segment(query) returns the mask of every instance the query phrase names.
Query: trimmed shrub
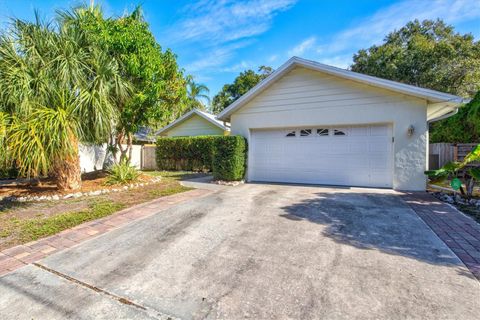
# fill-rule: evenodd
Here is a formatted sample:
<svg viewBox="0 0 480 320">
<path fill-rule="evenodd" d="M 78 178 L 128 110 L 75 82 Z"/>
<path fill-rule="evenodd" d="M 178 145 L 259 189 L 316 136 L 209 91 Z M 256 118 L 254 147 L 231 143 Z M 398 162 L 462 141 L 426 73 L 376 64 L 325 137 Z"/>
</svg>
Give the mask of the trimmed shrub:
<svg viewBox="0 0 480 320">
<path fill-rule="evenodd" d="M 162 137 L 157 140 L 156 157 L 157 165 L 160 170 L 173 170 L 200 171 L 204 172 L 213 171 L 214 177 L 216 179 L 229 181 L 242 179 L 245 171 L 246 147 L 246 142 L 244 138 L 239 136 L 195 136 L 193 137 L 176 137 L 168 138 Z"/>
<path fill-rule="evenodd" d="M 196 136 L 194 137 L 186 137 L 158 138 L 156 145 L 156 158 L 158 168 L 162 170 L 174 170 L 197 171 L 207 172 L 212 170 L 213 156 L 215 140 L 222 137 L 220 136 Z"/>
<path fill-rule="evenodd" d="M 234 181 L 243 179 L 245 173 L 246 155 L 247 146 L 245 138 L 238 136 L 227 136 L 222 139 L 218 139 L 215 144 L 213 164 L 213 174 L 215 179 L 219 180 Z"/>
</svg>

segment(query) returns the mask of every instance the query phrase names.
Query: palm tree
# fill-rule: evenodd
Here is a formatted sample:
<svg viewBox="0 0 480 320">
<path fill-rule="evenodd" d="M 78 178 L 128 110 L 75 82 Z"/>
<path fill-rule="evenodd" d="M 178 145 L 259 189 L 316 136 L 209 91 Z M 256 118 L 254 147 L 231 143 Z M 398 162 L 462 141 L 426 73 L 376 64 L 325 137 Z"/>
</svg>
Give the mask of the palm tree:
<svg viewBox="0 0 480 320">
<path fill-rule="evenodd" d="M 37 18 L 36 22 L 32 23 L 14 19 L 12 27 L 0 36 L 0 107 L 1 117 L 6 124 L 5 143 L 21 174 L 35 177 L 49 175 L 54 176 L 59 189 L 78 189 L 81 185 L 81 173 L 78 146 L 80 142 L 104 142 L 113 129 L 117 115 L 115 101 L 120 97 L 128 95 L 129 86 L 120 75 L 117 62 L 88 40 L 88 36 L 73 24 L 46 23 Z"/>
<path fill-rule="evenodd" d="M 206 109 L 205 102 L 210 103 L 209 90 L 207 86 L 203 84 L 199 84 L 194 81 L 192 76 L 187 76 L 187 97 L 189 102 L 188 105 L 188 111 L 195 108 L 199 109 L 204 110 Z"/>
</svg>

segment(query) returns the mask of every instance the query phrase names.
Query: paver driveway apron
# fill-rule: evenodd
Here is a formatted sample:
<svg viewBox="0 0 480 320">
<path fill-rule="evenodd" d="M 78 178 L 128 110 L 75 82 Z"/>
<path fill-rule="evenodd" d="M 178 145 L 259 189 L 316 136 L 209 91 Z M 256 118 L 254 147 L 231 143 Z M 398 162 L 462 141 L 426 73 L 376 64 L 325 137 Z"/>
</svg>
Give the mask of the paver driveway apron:
<svg viewBox="0 0 480 320">
<path fill-rule="evenodd" d="M 369 189 L 334 189 L 314 187 L 250 184 L 217 192 L 209 196 L 182 204 L 40 261 L 42 266 L 102 290 L 97 292 L 35 266 L 25 267 L 0 279 L 0 313 L 2 318 L 39 318 L 122 317 L 176 317 L 186 319 L 318 319 L 322 318 L 397 319 L 477 319 L 480 308 L 480 285 L 460 261 L 394 192 Z M 115 298 L 122 297 L 142 308 L 120 303 Z"/>
</svg>

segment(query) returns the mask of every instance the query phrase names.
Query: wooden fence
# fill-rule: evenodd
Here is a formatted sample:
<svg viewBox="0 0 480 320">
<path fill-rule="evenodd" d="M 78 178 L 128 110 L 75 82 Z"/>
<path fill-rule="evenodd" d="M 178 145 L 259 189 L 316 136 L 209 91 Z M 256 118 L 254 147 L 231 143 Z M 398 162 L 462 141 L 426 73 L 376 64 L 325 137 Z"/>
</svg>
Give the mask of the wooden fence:
<svg viewBox="0 0 480 320">
<path fill-rule="evenodd" d="M 478 143 L 453 144 L 449 143 L 434 143 L 429 145 L 429 169 L 437 169 L 441 167 L 447 163 L 451 161 L 462 161 L 465 157 Z"/>
<path fill-rule="evenodd" d="M 144 145 L 142 148 L 142 169 L 145 170 L 155 170 L 157 169 L 156 156 L 156 146 L 154 145 Z"/>
</svg>

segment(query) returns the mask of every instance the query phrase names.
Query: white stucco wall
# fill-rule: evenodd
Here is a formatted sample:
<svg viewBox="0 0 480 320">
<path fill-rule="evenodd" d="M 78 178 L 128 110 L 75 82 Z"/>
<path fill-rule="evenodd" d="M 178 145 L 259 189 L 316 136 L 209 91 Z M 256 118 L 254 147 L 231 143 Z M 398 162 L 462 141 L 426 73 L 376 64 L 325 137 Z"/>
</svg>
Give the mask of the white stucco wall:
<svg viewBox="0 0 480 320">
<path fill-rule="evenodd" d="M 172 128 L 162 134 L 170 137 L 179 136 L 188 136 L 211 135 L 222 135 L 225 133 L 222 129 L 203 118 L 195 114 L 189 118 L 176 125 Z"/>
<path fill-rule="evenodd" d="M 93 145 L 79 144 L 79 153 L 81 172 L 92 172 L 98 170 L 102 170 L 104 162 L 106 155 L 107 144 L 97 145 Z M 132 145 L 132 157 L 130 161 L 131 165 L 135 166 L 136 168 L 141 169 L 142 163 L 142 145 Z M 117 156 L 117 160 L 119 160 L 120 156 L 118 152 Z"/>
<path fill-rule="evenodd" d="M 389 91 L 309 70 L 302 68 L 295 68 L 244 106 L 231 115 L 231 133 L 241 135 L 250 140 L 250 129 L 275 128 L 330 125 L 350 125 L 376 123 L 390 123 L 393 127 L 394 143 L 393 188 L 399 190 L 425 190 L 426 184 L 426 178 L 423 172 L 426 168 L 427 156 L 428 127 L 426 118 L 427 104 L 425 100 L 403 95 Z M 408 136 L 407 129 L 412 124 L 415 129 L 413 136 Z"/>
</svg>

